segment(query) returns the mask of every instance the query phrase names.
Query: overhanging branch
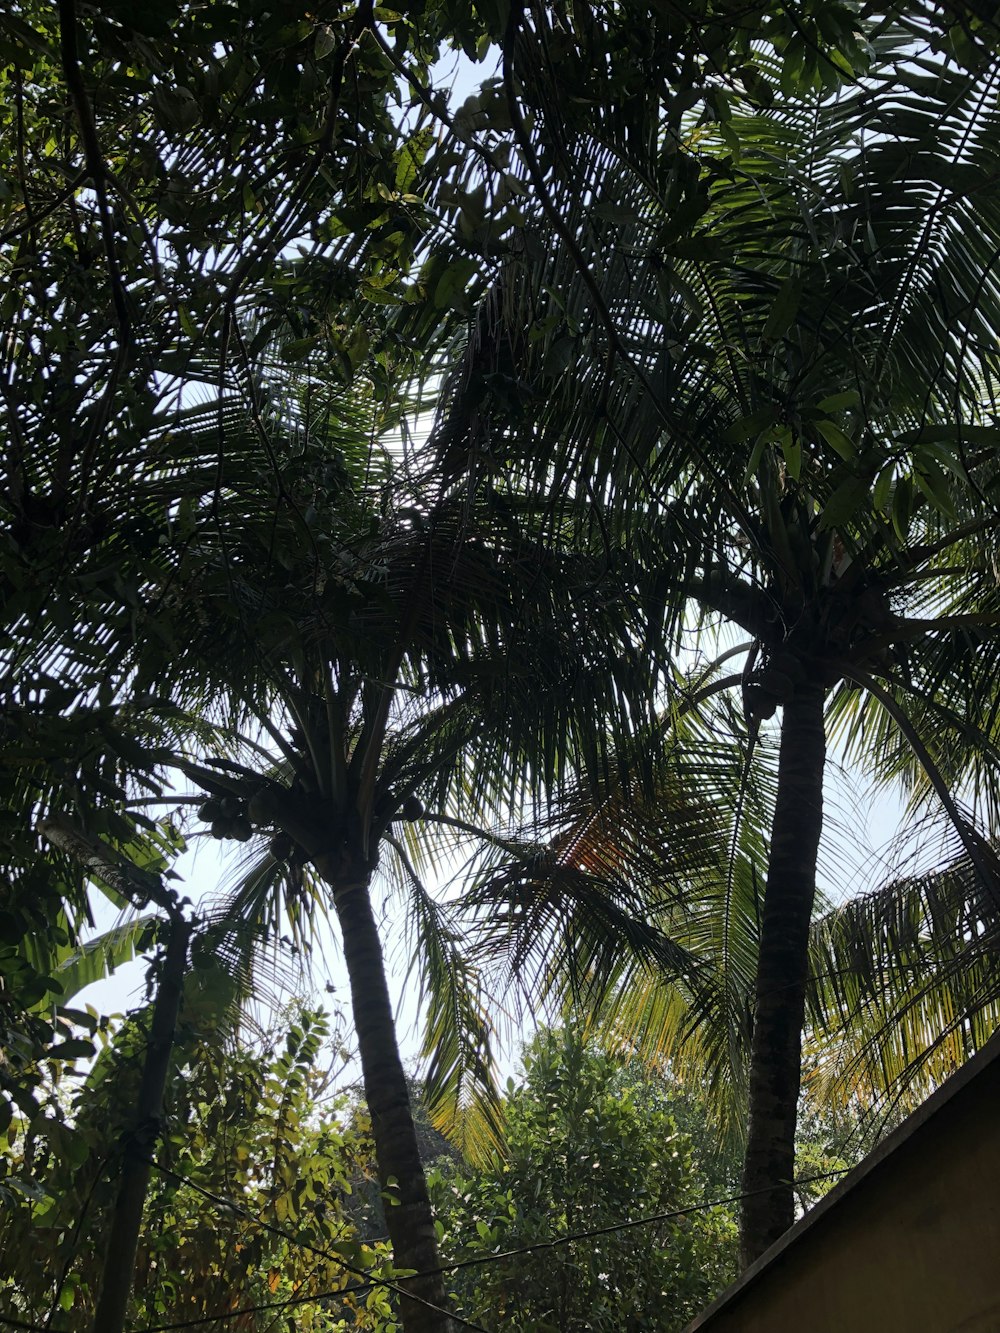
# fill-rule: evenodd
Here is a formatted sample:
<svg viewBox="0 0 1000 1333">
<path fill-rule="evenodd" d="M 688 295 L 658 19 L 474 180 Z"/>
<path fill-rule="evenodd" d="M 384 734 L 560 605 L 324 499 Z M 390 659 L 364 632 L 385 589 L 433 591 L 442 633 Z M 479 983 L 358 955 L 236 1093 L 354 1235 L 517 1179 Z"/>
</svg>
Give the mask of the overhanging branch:
<svg viewBox="0 0 1000 1333">
<path fill-rule="evenodd" d="M 844 667 L 844 674 L 869 692 L 881 705 L 899 728 L 931 783 L 986 891 L 996 908 L 1000 911 L 1000 887 L 995 871 L 988 866 L 984 853 L 987 849 L 976 831 L 963 816 L 951 794 L 943 776 L 919 734 L 890 692 L 869 675 L 852 664 Z"/>
<path fill-rule="evenodd" d="M 178 919 L 179 911 L 176 894 L 164 884 L 160 875 L 143 869 L 96 837 L 89 834 L 67 815 L 56 814 L 38 822 L 37 831 L 53 846 L 81 864 L 87 874 L 102 881 L 117 894 L 139 907 L 144 907 L 151 901 L 161 908 L 173 919 Z"/>
</svg>

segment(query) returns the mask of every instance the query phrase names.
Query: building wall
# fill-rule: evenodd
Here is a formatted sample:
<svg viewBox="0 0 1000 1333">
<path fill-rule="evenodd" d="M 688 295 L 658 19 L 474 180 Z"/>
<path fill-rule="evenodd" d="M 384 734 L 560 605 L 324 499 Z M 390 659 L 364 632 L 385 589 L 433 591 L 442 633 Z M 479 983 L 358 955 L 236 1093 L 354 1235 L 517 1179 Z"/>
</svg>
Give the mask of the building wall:
<svg viewBox="0 0 1000 1333">
<path fill-rule="evenodd" d="M 905 1333 L 1000 1333 L 1000 1048 L 991 1043 L 941 1089 L 690 1326 L 688 1333 Z"/>
</svg>

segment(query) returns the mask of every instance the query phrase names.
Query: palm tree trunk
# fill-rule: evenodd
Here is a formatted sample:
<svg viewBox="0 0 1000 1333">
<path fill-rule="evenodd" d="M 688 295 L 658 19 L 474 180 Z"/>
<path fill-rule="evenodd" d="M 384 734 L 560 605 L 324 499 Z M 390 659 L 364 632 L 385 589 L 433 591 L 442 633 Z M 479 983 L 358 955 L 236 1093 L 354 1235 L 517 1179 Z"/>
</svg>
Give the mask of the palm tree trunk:
<svg viewBox="0 0 1000 1333">
<path fill-rule="evenodd" d="M 401 1299 L 401 1315 L 405 1333 L 449 1333 L 451 1322 L 444 1307 L 447 1301 L 442 1275 L 435 1272 L 440 1264 L 431 1205 L 417 1141 L 407 1085 L 398 1048 L 381 946 L 369 895 L 370 870 L 357 872 L 354 878 L 339 877 L 334 884 L 334 902 L 342 935 L 366 1098 L 369 1109 L 386 1220 L 396 1266 L 434 1275 L 400 1282 L 420 1300 Z"/>
<path fill-rule="evenodd" d="M 122 1171 L 109 1235 L 99 1295 L 93 1323 L 93 1333 L 120 1333 L 124 1330 L 150 1173 L 150 1159 L 155 1151 L 160 1130 L 163 1096 L 168 1074 L 187 965 L 188 947 L 192 924 L 178 916 L 172 922 L 156 994 L 136 1108 L 134 1125 L 126 1143 Z"/>
<path fill-rule="evenodd" d="M 801 1072 L 801 1047 L 808 968 L 808 938 L 815 891 L 817 857 L 822 824 L 822 792 L 825 761 L 824 690 L 818 686 L 800 686 L 783 709 L 777 792 L 762 913 L 749 1082 L 749 1130 L 743 1180 L 741 1247 L 744 1264 L 752 1262 L 792 1224 L 795 1215 L 793 1190 L 796 1122 Z"/>
</svg>

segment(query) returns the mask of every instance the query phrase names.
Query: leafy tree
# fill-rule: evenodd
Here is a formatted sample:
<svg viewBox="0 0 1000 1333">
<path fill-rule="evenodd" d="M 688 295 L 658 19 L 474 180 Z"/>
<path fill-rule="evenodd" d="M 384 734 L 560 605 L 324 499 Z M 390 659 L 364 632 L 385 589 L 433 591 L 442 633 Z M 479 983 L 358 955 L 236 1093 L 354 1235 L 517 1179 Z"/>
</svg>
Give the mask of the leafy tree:
<svg viewBox="0 0 1000 1333">
<path fill-rule="evenodd" d="M 681 1329 L 736 1272 L 736 1226 L 731 1208 L 699 1208 L 710 1198 L 691 1135 L 679 1130 L 674 1115 L 674 1097 L 661 1082 L 598 1050 L 576 1028 L 541 1031 L 524 1050 L 524 1082 L 510 1085 L 505 1103 L 506 1149 L 476 1173 L 461 1164 L 442 1164 L 433 1179 L 446 1261 L 472 1266 L 456 1268 L 452 1281 L 463 1310 L 472 1318 L 495 1319 L 517 1331 Z M 592 1233 L 693 1205 L 691 1212 L 601 1234 Z M 586 1232 L 579 1240 L 562 1242 L 562 1238 Z"/>
<path fill-rule="evenodd" d="M 348 1128 L 338 1102 L 329 1103 L 319 1062 L 328 1028 L 322 1014 L 304 1012 L 292 1017 L 279 1046 L 267 1045 L 258 1053 L 224 1048 L 189 1024 L 177 1048 L 166 1108 L 167 1135 L 151 1185 L 129 1317 L 140 1326 L 207 1317 L 260 1306 L 241 1318 L 240 1327 L 264 1330 L 284 1308 L 300 1327 L 313 1330 L 392 1327 L 385 1290 L 376 1284 L 386 1259 L 385 1247 L 361 1245 L 342 1207 L 356 1163 L 368 1160 L 369 1145 Z M 103 1051 L 71 1098 L 60 1144 L 34 1136 L 22 1117 L 9 1126 L 3 1147 L 11 1172 L 4 1193 L 1 1289 L 6 1313 L 38 1323 L 52 1316 L 52 1328 L 81 1327 L 94 1310 L 114 1189 L 107 1162 L 122 1151 L 122 1137 L 129 1124 L 147 1036 L 148 1013 L 132 1016 Z M 359 1282 L 343 1264 L 373 1272 L 374 1284 Z"/>
</svg>

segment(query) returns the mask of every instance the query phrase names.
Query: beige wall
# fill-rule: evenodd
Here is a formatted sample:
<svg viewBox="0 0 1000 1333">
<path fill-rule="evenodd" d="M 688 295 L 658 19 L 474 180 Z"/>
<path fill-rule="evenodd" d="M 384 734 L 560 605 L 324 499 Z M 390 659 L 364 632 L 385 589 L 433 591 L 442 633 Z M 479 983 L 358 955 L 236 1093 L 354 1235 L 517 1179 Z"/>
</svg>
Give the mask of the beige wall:
<svg viewBox="0 0 1000 1333">
<path fill-rule="evenodd" d="M 689 1333 L 819 1333 L 1000 1333 L 1000 1049 L 992 1043 L 950 1081 L 835 1190 L 689 1327 Z"/>
</svg>

